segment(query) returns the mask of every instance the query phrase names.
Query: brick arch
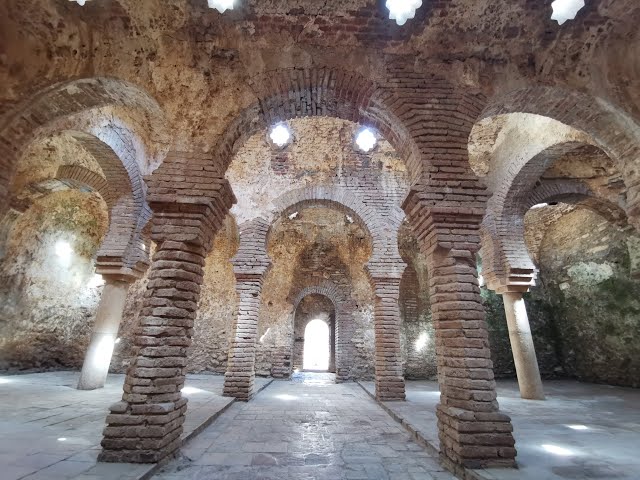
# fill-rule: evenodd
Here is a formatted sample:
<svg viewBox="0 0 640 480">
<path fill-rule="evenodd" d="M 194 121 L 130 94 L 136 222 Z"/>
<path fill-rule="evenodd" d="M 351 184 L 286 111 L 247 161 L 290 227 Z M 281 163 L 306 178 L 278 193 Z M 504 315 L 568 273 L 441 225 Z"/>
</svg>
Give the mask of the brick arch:
<svg viewBox="0 0 640 480">
<path fill-rule="evenodd" d="M 300 291 L 290 298 L 294 307 L 293 312 L 295 321 L 295 315 L 300 302 L 306 297 L 313 294 L 323 296 L 329 299 L 332 303 L 334 307 L 335 317 L 335 350 L 336 382 L 342 382 L 351 379 L 351 370 L 350 359 L 354 358 L 355 352 L 351 340 L 352 333 L 349 318 L 355 305 L 348 292 L 335 283 L 327 280 L 319 280 L 300 289 Z"/>
<path fill-rule="evenodd" d="M 525 291 L 536 282 L 537 271 L 525 245 L 524 216 L 531 206 L 556 199 L 580 204 L 601 214 L 615 223 L 624 222 L 626 214 L 622 208 L 596 196 L 586 185 L 575 181 L 540 181 L 541 175 L 558 159 L 572 151 L 582 148 L 585 143 L 574 141 L 567 141 L 550 146 L 524 162 L 519 170 L 513 169 L 516 173 L 510 179 L 510 183 L 504 183 L 490 201 L 488 210 L 482 225 L 482 250 L 484 275 L 489 287 L 501 293 L 505 291 Z"/>
<path fill-rule="evenodd" d="M 227 127 L 216 144 L 217 160 L 223 171 L 227 169 L 234 155 L 245 141 L 254 134 L 266 129 L 271 125 L 296 118 L 318 116 L 334 117 L 374 127 L 387 139 L 401 156 L 407 160 L 410 170 L 420 170 L 420 154 L 416 143 L 401 119 L 401 105 L 394 93 L 357 73 L 335 68 L 320 68 L 306 69 L 293 68 L 265 72 L 254 77 L 248 82 L 254 93 L 256 100 L 239 113 Z M 420 175 L 415 171 L 415 179 Z"/>
<path fill-rule="evenodd" d="M 109 188 L 108 183 L 104 177 L 94 171 L 78 165 L 63 165 L 58 168 L 56 175 L 53 179 L 34 182 L 26 186 L 18 196 L 11 199 L 11 208 L 19 212 L 24 212 L 38 199 L 55 191 L 66 189 L 88 190 L 97 192 L 104 200 L 109 211 L 113 207 L 115 200 L 113 193 Z"/>
<path fill-rule="evenodd" d="M 581 142 L 569 141 L 550 146 L 530 159 L 523 161 L 519 169 L 513 168 L 514 175 L 509 179 L 504 179 L 499 191 L 495 192 L 489 203 L 489 207 L 482 224 L 482 245 L 483 271 L 488 287 L 499 292 L 508 291 L 525 291 L 534 284 L 537 273 L 526 247 L 524 237 L 524 206 L 540 178 L 555 160 L 570 152 L 583 146 Z"/>
<path fill-rule="evenodd" d="M 164 115 L 160 106 L 153 98 L 137 86 L 119 79 L 104 77 L 74 79 L 54 84 L 42 90 L 20 104 L 10 113 L 0 118 L 0 214 L 4 213 L 3 205 L 9 194 L 9 185 L 19 158 L 26 147 L 38 137 L 54 133 L 60 129 L 69 129 L 65 122 L 77 115 L 97 110 L 106 106 L 118 106 L 137 113 L 145 122 L 145 128 L 154 140 L 166 134 Z M 100 138 L 107 143 L 111 143 L 104 138 Z M 127 161 L 122 161 L 127 169 Z"/>
<path fill-rule="evenodd" d="M 100 108 L 112 106 L 126 109 L 134 117 L 143 119 L 145 128 L 154 140 L 159 138 L 165 133 L 162 110 L 155 100 L 136 86 L 118 79 L 98 77 L 72 80 L 56 84 L 44 89 L 27 100 L 0 121 L 0 216 L 4 214 L 10 189 L 9 183 L 14 172 L 19 158 L 30 143 L 39 138 L 66 131 L 86 150 L 98 160 L 116 200 L 112 209 L 110 230 L 98 254 L 98 270 L 102 273 L 123 273 L 139 275 L 148 265 L 147 245 L 142 237 L 142 232 L 152 213 L 146 203 L 146 187 L 142 178 L 141 165 L 146 161 L 144 154 L 135 150 L 137 142 L 131 129 L 118 120 L 114 120 L 118 131 L 98 125 L 89 126 L 88 116 L 101 117 Z M 122 238 L 128 239 L 128 244 L 123 244 Z"/>
<path fill-rule="evenodd" d="M 507 115 L 513 113 L 526 113 L 544 116 L 560 122 L 586 134 L 592 139 L 594 144 L 603 150 L 614 162 L 621 173 L 628 191 L 628 203 L 627 212 L 631 223 L 640 229 L 640 169 L 638 165 L 640 161 L 640 126 L 620 108 L 600 98 L 570 89 L 559 87 L 536 86 L 516 90 L 490 101 L 481 114 L 479 120 L 501 115 Z M 513 171 L 518 171 L 519 165 L 512 165 Z"/>
<path fill-rule="evenodd" d="M 394 214 L 393 223 L 383 220 L 375 209 L 368 206 L 353 192 L 343 188 L 334 186 L 311 186 L 289 191 L 284 194 L 274 201 L 278 217 L 290 214 L 296 210 L 315 205 L 325 206 L 335 209 L 348 215 L 366 231 L 372 240 L 373 250 L 367 266 L 370 275 L 374 276 L 381 272 L 392 275 L 397 273 L 401 275 L 405 265 L 399 254 L 396 240 L 400 222 L 396 221 L 398 216 Z M 268 241 L 269 230 L 265 241 Z"/>
<path fill-rule="evenodd" d="M 586 184 L 580 181 L 572 180 L 544 180 L 532 191 L 527 200 L 523 205 L 525 214 L 534 205 L 545 203 L 560 202 L 584 207 L 589 209 L 600 215 L 611 223 L 617 225 L 622 226 L 627 223 L 626 213 L 623 208 L 608 200 L 599 196 Z"/>
</svg>

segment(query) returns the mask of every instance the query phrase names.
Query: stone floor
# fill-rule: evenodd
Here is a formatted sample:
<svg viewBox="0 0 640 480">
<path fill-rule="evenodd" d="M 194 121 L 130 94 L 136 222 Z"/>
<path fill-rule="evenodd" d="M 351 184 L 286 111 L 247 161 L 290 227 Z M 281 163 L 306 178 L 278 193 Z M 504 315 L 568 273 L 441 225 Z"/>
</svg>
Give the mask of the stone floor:
<svg viewBox="0 0 640 480">
<path fill-rule="evenodd" d="M 498 381 L 498 398 L 502 410 L 511 415 L 514 426 L 519 470 L 490 469 L 474 472 L 481 478 L 496 480 L 552 480 L 613 479 L 640 480 L 640 390 L 566 381 L 555 380 L 544 382 L 547 399 L 543 401 L 521 400 L 516 381 Z M 435 412 L 435 407 L 440 397 L 436 382 L 409 381 L 407 385 L 407 402 L 385 402 L 385 406 L 434 446 L 438 445 Z M 361 382 L 371 394 L 375 389 L 373 382 Z"/>
<path fill-rule="evenodd" d="M 97 464 L 96 460 L 108 406 L 121 399 L 124 375 L 110 375 L 104 389 L 89 391 L 79 391 L 75 389 L 79 372 L 51 372 L 47 373 L 7 376 L 0 376 L 0 476 L 1 480 L 27 479 L 31 480 L 42 479 L 50 480 L 65 479 L 135 479 L 147 474 L 154 467 L 147 465 L 115 464 Z M 224 409 L 228 407 L 232 400 L 221 396 L 223 377 L 208 375 L 189 375 L 183 392 L 189 399 L 189 407 L 185 423 L 185 438 L 196 433 L 207 425 Z M 258 388 L 264 386 L 267 380 L 257 379 Z"/>
<path fill-rule="evenodd" d="M 275 381 L 248 403 L 235 403 L 210 426 L 182 449 L 182 457 L 168 464 L 154 477 L 163 480 L 209 479 L 224 480 L 288 480 L 327 479 L 454 480 L 453 476 L 443 470 L 435 459 L 426 454 L 423 448 L 410 439 L 410 435 L 380 407 L 355 383 L 335 384 L 331 374 L 312 374 L 302 371 L 290 381 Z"/>
</svg>

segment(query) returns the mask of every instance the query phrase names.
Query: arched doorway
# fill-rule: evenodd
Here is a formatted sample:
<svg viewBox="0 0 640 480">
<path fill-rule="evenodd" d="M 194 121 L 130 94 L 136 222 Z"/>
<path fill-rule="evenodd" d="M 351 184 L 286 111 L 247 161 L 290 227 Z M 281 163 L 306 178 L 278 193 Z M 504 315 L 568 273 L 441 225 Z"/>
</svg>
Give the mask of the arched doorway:
<svg viewBox="0 0 640 480">
<path fill-rule="evenodd" d="M 329 325 L 321 319 L 314 319 L 306 325 L 304 335 L 303 360 L 303 369 L 309 371 L 328 371 L 330 360 L 330 332 Z"/>
<path fill-rule="evenodd" d="M 335 307 L 332 301 L 324 295 L 312 293 L 304 297 L 298 305 L 295 312 L 294 325 L 293 368 L 298 371 L 305 370 L 336 373 L 336 318 Z"/>
</svg>

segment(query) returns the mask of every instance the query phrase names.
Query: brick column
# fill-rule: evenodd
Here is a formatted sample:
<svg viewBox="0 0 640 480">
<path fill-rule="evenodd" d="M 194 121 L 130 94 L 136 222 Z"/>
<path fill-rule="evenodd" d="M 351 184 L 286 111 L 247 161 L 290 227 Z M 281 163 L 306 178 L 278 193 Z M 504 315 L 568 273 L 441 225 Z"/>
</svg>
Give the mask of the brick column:
<svg viewBox="0 0 640 480">
<path fill-rule="evenodd" d="M 233 194 L 226 180 L 218 179 L 207 184 L 209 196 L 185 198 L 158 195 L 152 198 L 150 204 L 154 211 L 152 237 L 158 246 L 153 259 L 139 326 L 134 341 L 137 350 L 135 359 L 127 372 L 122 401 L 110 406 L 99 461 L 114 462 L 155 463 L 179 449 L 187 405 L 187 401 L 181 394 L 187 368 L 187 349 L 190 344 L 203 275 L 203 267 L 215 233 L 219 230 L 226 215 L 234 200 Z"/>
<path fill-rule="evenodd" d="M 243 401 L 249 401 L 254 393 L 256 343 L 257 339 L 261 292 L 264 277 L 270 265 L 270 261 L 266 252 L 266 237 L 269 225 L 265 219 L 257 218 L 240 226 L 240 244 L 238 252 L 232 261 L 236 278 L 236 288 L 239 299 L 239 308 L 235 328 L 235 334 L 230 347 L 224 385 L 224 395 L 236 398 Z"/>
<path fill-rule="evenodd" d="M 239 310 L 235 330 L 235 334 L 230 347 L 224 385 L 224 396 L 234 397 L 239 400 L 247 401 L 251 399 L 254 393 L 256 343 L 257 337 L 262 284 L 263 279 L 262 275 L 236 276 L 236 288 L 239 298 Z"/>
<path fill-rule="evenodd" d="M 105 284 L 97 311 L 90 343 L 84 361 L 77 388 L 81 390 L 92 390 L 104 387 L 108 373 L 114 347 L 126 302 L 127 293 L 131 284 L 137 278 L 130 276 L 105 276 Z"/>
<path fill-rule="evenodd" d="M 400 278 L 372 278 L 375 294 L 374 320 L 375 338 L 375 382 L 376 398 L 383 401 L 400 400 L 405 400 L 405 385 L 402 366 L 401 341 L 400 327 L 401 321 L 399 303 Z"/>
<path fill-rule="evenodd" d="M 430 201 L 431 195 L 418 185 L 413 187 L 403 206 L 423 252 L 427 254 L 432 313 L 436 336 L 436 350 L 441 397 L 437 410 L 441 455 L 443 462 L 453 470 L 461 473 L 460 467 L 475 468 L 494 466 L 514 466 L 516 453 L 510 418 L 499 411 L 487 331 L 478 282 L 475 255 L 479 248 L 479 226 L 483 212 L 481 208 L 455 207 L 437 207 Z"/>
</svg>

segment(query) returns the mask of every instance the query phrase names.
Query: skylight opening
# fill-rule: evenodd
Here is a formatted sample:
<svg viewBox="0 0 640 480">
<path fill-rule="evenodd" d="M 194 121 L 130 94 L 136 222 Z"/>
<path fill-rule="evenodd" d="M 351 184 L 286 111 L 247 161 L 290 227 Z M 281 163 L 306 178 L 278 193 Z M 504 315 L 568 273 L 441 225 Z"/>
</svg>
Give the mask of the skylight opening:
<svg viewBox="0 0 640 480">
<path fill-rule="evenodd" d="M 268 136 L 271 139 L 272 143 L 280 148 L 283 148 L 291 142 L 292 136 L 290 129 L 284 124 L 280 124 L 273 126 Z"/>
<path fill-rule="evenodd" d="M 208 4 L 209 8 L 213 8 L 217 9 L 220 13 L 224 13 L 226 10 L 230 10 L 234 8 L 235 0 L 208 0 Z"/>
<path fill-rule="evenodd" d="M 374 148 L 377 143 L 377 139 L 373 131 L 368 128 L 363 128 L 357 135 L 355 141 L 358 148 L 364 152 L 369 152 Z"/>
<path fill-rule="evenodd" d="M 555 0 L 552 4 L 553 12 L 551 19 L 557 21 L 560 26 L 568 20 L 573 20 L 581 8 L 582 9 L 585 5 L 584 0 Z"/>
<path fill-rule="evenodd" d="M 398 25 L 404 25 L 408 19 L 414 18 L 417 10 L 422 4 L 422 0 L 386 0 L 386 6 L 389 10 L 389 15 L 390 19 L 395 20 Z"/>
</svg>

